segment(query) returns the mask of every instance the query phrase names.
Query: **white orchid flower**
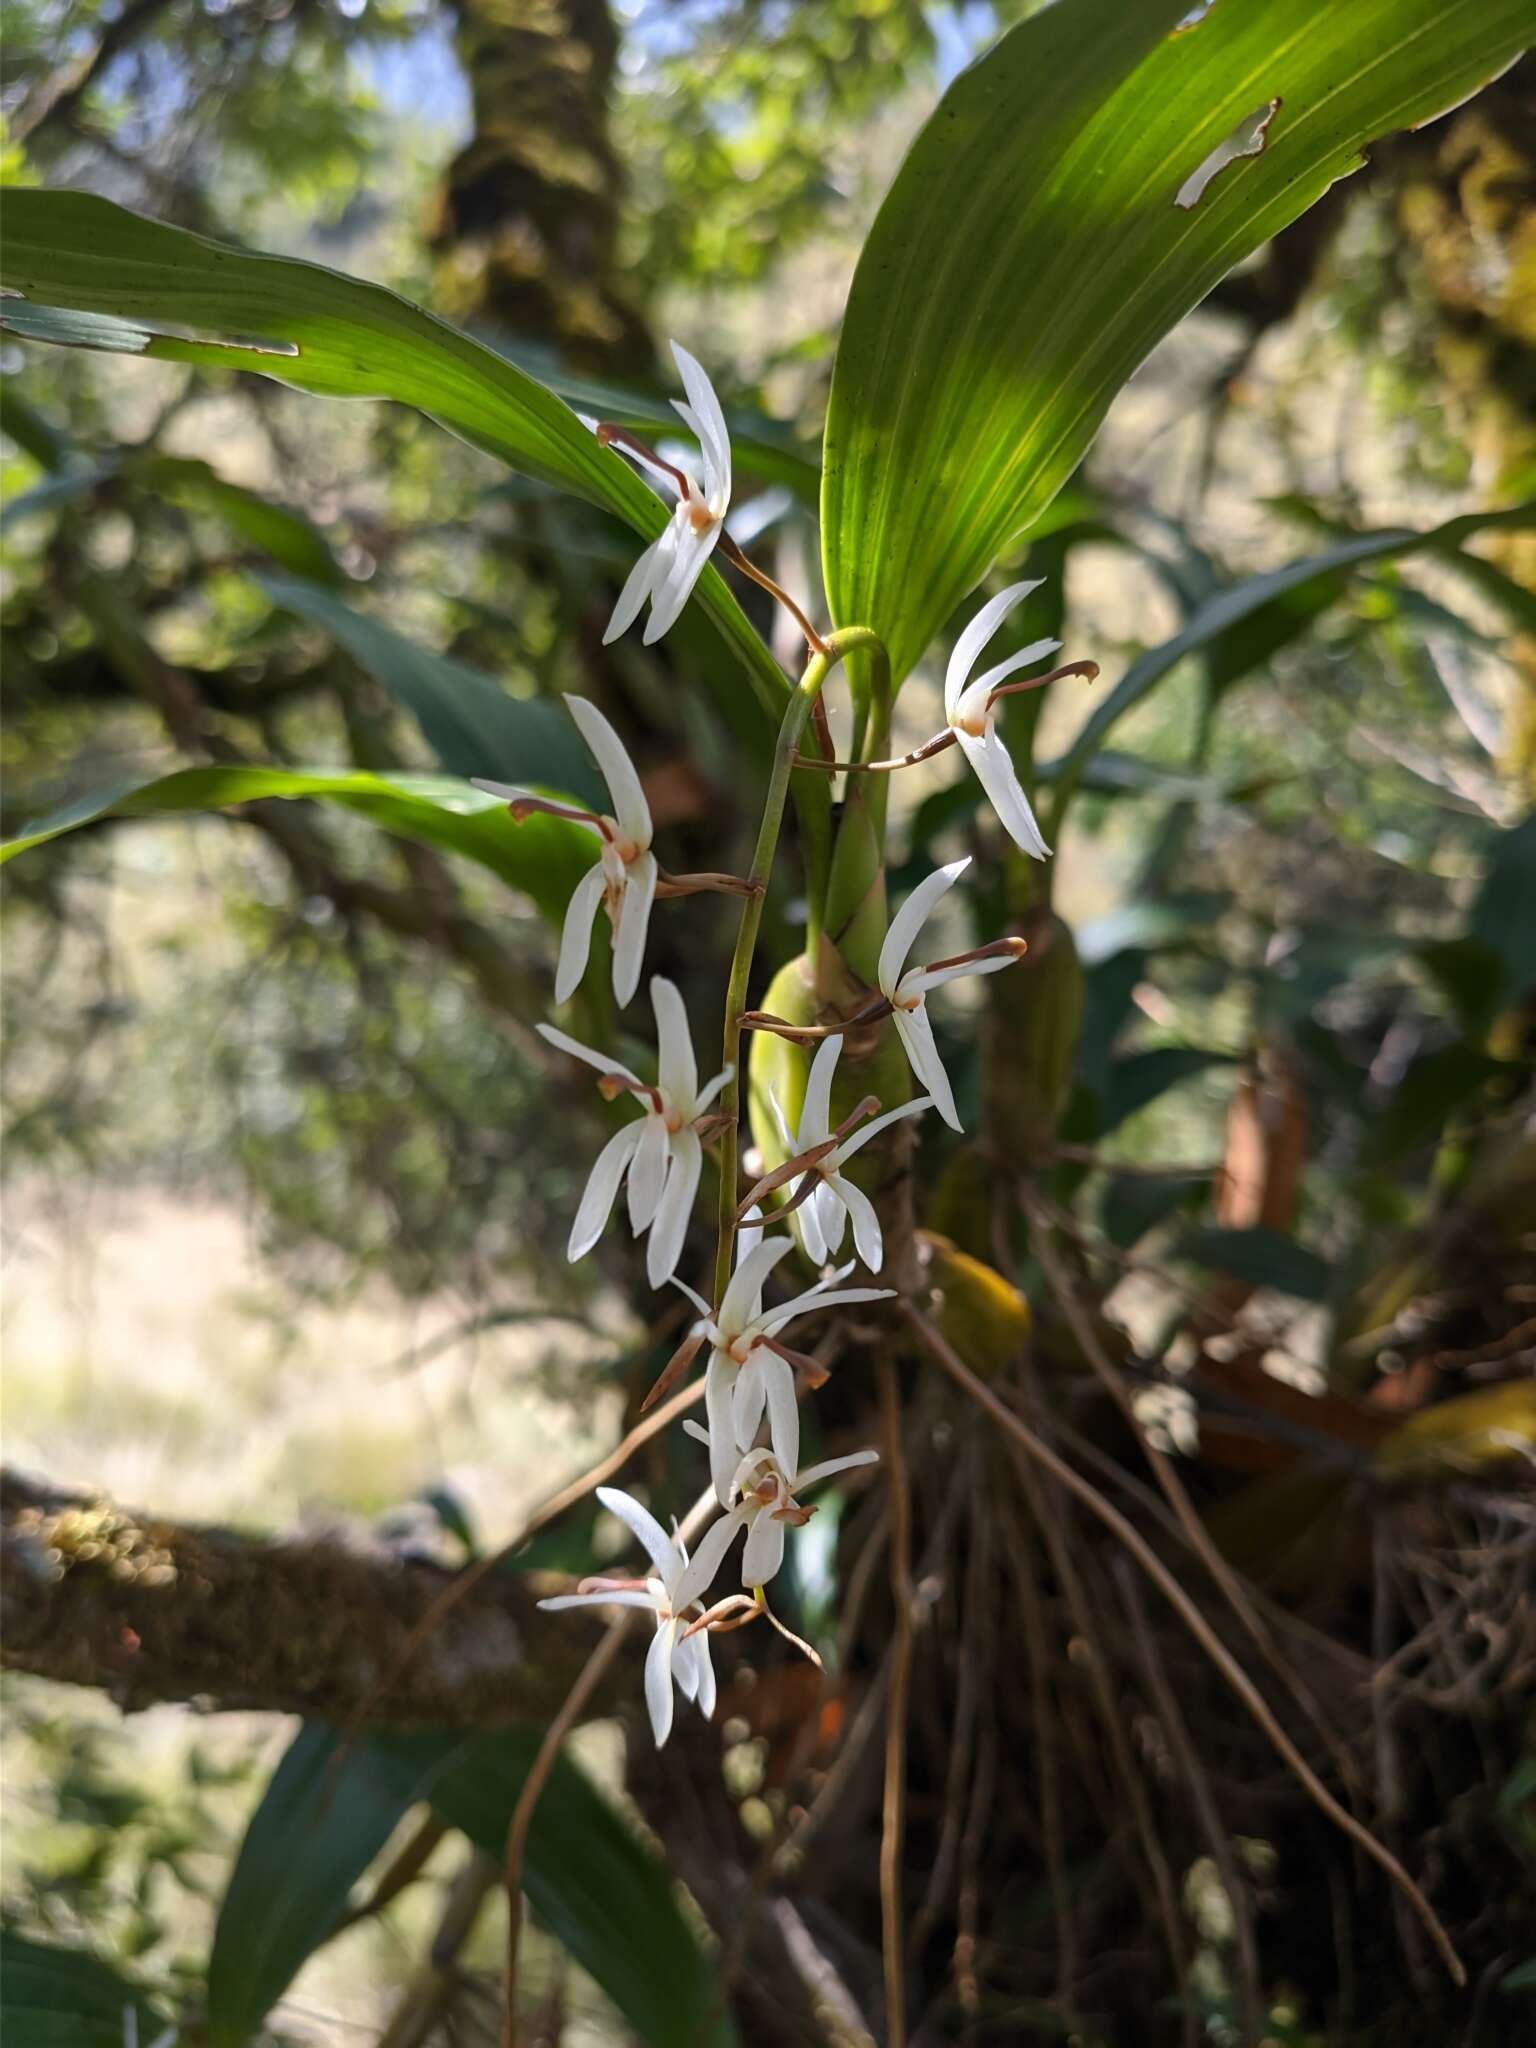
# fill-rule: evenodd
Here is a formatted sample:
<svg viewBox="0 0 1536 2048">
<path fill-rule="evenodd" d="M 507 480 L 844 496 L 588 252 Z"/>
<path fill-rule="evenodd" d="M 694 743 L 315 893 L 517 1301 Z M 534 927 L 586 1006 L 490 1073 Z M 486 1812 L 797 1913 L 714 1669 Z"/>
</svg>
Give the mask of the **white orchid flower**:
<svg viewBox="0 0 1536 2048">
<path fill-rule="evenodd" d="M 543 1599 L 537 1605 L 549 1611 L 586 1606 L 625 1606 L 651 1609 L 657 1628 L 645 1662 L 644 1693 L 657 1747 L 664 1746 L 671 1729 L 674 1709 L 673 1682 L 688 1700 L 695 1700 L 706 1719 L 712 1718 L 717 1697 L 707 1629 L 690 1636 L 684 1633 L 714 1579 L 741 1523 L 726 1516 L 717 1520 L 703 1536 L 691 1560 L 679 1533 L 670 1539 L 649 1511 L 631 1496 L 615 1488 L 596 1488 L 600 1503 L 625 1523 L 647 1552 L 655 1571 L 643 1578 L 601 1576 L 584 1579 L 576 1593 Z"/>
<path fill-rule="evenodd" d="M 1011 585 L 982 607 L 958 638 L 948 664 L 944 690 L 945 717 L 1008 834 L 1025 853 L 1043 860 L 1051 852 L 1044 840 L 1005 743 L 996 730 L 995 694 L 1011 674 L 1059 648 L 1060 642 L 1049 637 L 1031 643 L 972 681 L 971 672 L 985 647 L 1014 608 L 1040 584 L 1041 578 Z"/>
<path fill-rule="evenodd" d="M 516 787 L 474 777 L 473 786 L 510 802 L 515 819 L 536 812 L 563 817 L 597 834 L 601 843 L 599 859 L 576 885 L 567 908 L 557 966 L 555 990 L 557 1002 L 567 1001 L 579 985 L 588 960 L 593 922 L 600 905 L 605 911 L 613 931 L 612 982 L 616 1002 L 626 1007 L 638 988 L 651 909 L 660 870 L 651 846 L 654 826 L 637 772 L 614 727 L 596 705 L 571 693 L 563 699 L 599 765 L 613 802 L 613 815 L 600 814 L 542 798 Z"/>
<path fill-rule="evenodd" d="M 802 1472 L 767 1447 L 748 1449 L 733 1472 L 728 1491 L 732 1503 L 724 1522 L 749 1529 L 742 1560 L 742 1585 L 749 1590 L 768 1584 L 783 1563 L 786 1525 L 803 1526 L 816 1511 L 802 1506 L 797 1496 L 807 1488 L 845 1470 L 878 1462 L 878 1453 L 870 1448 L 816 1464 Z M 685 1425 L 696 1437 L 704 1434 L 695 1423 Z M 720 1549 L 722 1559 L 731 1545 L 728 1537 Z"/>
<path fill-rule="evenodd" d="M 645 1106 L 645 1115 L 613 1134 L 597 1157 L 577 1211 L 568 1245 L 568 1259 L 574 1263 L 589 1251 L 605 1230 L 622 1184 L 627 1180 L 629 1218 L 636 1237 L 648 1230 L 647 1275 L 653 1287 L 673 1276 L 683 1246 L 702 1168 L 702 1139 L 696 1126 L 734 1071 L 727 1067 L 700 1088 L 685 1008 L 675 983 L 655 975 L 650 984 L 658 1037 L 658 1085 L 645 1084 L 623 1064 L 542 1022 L 536 1027 L 546 1041 L 597 1070 L 605 1093 L 632 1092 Z"/>
<path fill-rule="evenodd" d="M 640 556 L 623 587 L 603 639 L 610 644 L 629 628 L 648 599 L 651 611 L 641 639 L 651 645 L 675 624 L 721 535 L 730 500 L 732 480 L 731 452 L 723 411 L 706 372 L 688 351 L 673 341 L 671 349 L 689 401 L 673 401 L 674 407 L 699 441 L 704 473 L 702 485 L 689 471 L 662 462 L 625 435 L 621 443 L 639 464 L 678 490 L 680 500 L 666 529 Z"/>
<path fill-rule="evenodd" d="M 787 1219 L 808 1259 L 819 1268 L 841 1248 L 846 1223 L 851 1219 L 855 1249 L 869 1272 L 879 1272 L 883 1261 L 883 1240 L 879 1220 L 871 1199 L 839 1170 L 869 1140 L 897 1121 L 920 1114 L 934 1103 L 928 1094 L 878 1116 L 852 1133 L 807 1171 L 815 1186 Z M 831 1140 L 830 1099 L 835 1070 L 844 1042 L 841 1032 L 822 1041 L 811 1064 L 797 1130 L 792 1131 L 776 1098 L 769 1091 L 769 1104 L 791 1156 L 807 1152 Z M 798 1196 L 808 1175 L 802 1173 L 789 1186 L 790 1199 Z"/>
<path fill-rule="evenodd" d="M 752 1446 L 766 1408 L 775 1456 L 786 1470 L 795 1470 L 799 1453 L 799 1416 L 793 1371 L 797 1360 L 778 1340 L 780 1332 L 800 1316 L 827 1307 L 866 1303 L 892 1296 L 894 1289 L 840 1288 L 852 1266 L 830 1274 L 790 1300 L 764 1311 L 761 1294 L 768 1275 L 795 1246 L 792 1237 L 776 1235 L 756 1245 L 736 1266 L 717 1313 L 674 1274 L 674 1282 L 701 1311 L 695 1331 L 712 1345 L 704 1384 L 712 1479 L 722 1506 L 729 1505 L 731 1484 L 744 1451 Z"/>
<path fill-rule="evenodd" d="M 1026 948 L 1020 939 L 1004 939 L 946 960 L 907 968 L 904 964 L 920 930 L 937 903 L 970 864 L 968 856 L 936 870 L 914 889 L 891 921 L 877 964 L 878 987 L 892 1008 L 893 1020 L 914 1075 L 928 1092 L 944 1121 L 957 1131 L 962 1129 L 948 1077 L 940 1057 L 925 1004 L 927 990 L 963 976 L 991 973 L 1014 964 Z"/>
</svg>

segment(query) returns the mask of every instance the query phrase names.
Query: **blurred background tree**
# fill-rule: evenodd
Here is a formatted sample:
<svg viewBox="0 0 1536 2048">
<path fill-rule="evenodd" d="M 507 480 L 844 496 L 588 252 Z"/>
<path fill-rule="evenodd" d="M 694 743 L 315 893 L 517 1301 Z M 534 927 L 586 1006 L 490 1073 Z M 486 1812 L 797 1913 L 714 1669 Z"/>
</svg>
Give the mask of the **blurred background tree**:
<svg viewBox="0 0 1536 2048">
<path fill-rule="evenodd" d="M 1030 1391 L 1121 1475 L 1143 1469 L 1088 1367 L 1096 1345 L 1127 1370 L 1227 1556 L 1320 1634 L 1307 1681 L 1395 1848 L 1435 1860 L 1475 1985 L 1453 2008 L 1410 1929 L 1348 1921 L 1349 1857 L 1242 1729 L 1185 1638 L 1146 1613 L 1068 1502 L 963 1440 L 962 1468 L 1000 1508 L 988 1536 L 931 1466 L 913 1476 L 934 1688 L 914 1702 L 914 1954 L 939 1986 L 923 2039 L 1137 2039 L 1156 1998 L 1171 2038 L 1306 2040 L 1508 2040 L 1532 1969 L 1530 1462 L 1536 1173 L 1529 1148 L 1536 866 L 1536 542 L 1528 524 L 1313 576 L 1181 653 L 1177 638 L 1222 591 L 1365 529 L 1414 529 L 1530 499 L 1536 479 L 1536 71 L 1528 58 L 1450 117 L 1394 142 L 1222 286 L 1142 370 L 1028 554 L 1079 653 L 1157 678 L 1072 815 L 1027 969 L 991 1012 L 987 1054 L 1034 1190 L 1033 1231 L 999 1241 L 985 1145 L 955 1150 L 922 1217 L 951 1316 L 996 1325 L 1000 1367 L 1031 1330 Z M 630 1419 L 673 1327 L 637 1325 L 634 1247 L 611 1237 L 598 1287 L 562 1262 L 586 1115 L 535 1049 L 549 950 L 544 926 L 485 873 L 334 811 L 267 800 L 191 824 L 113 822 L 40 849 L 6 872 L 10 1458 L 47 1478 L 8 1500 L 19 1549 L 98 1488 L 166 1518 L 144 1541 L 178 1570 L 186 1523 L 282 1530 L 311 1509 L 368 1521 L 381 1556 L 433 1573 L 493 1547 Z M 952 72 L 1028 8 L 841 0 L 606 7 L 601 0 L 127 0 L 115 8 L 16 0 L 4 52 L 7 179 L 87 187 L 185 226 L 377 277 L 468 326 L 596 415 L 655 420 L 668 334 L 735 372 L 746 538 L 792 589 L 813 575 L 814 461 L 837 323 L 856 248 L 905 145 Z M 514 477 L 402 409 L 321 405 L 266 382 L 6 345 L 3 761 L 8 828 L 91 786 L 176 766 L 249 762 L 495 774 L 465 668 L 517 703 L 580 687 L 620 725 L 679 866 L 739 867 L 755 811 L 728 741 L 754 713 L 690 644 L 601 646 L 629 543 L 606 518 Z M 630 1756 L 623 1780 L 718 1931 L 747 2039 L 859 2039 L 879 1974 L 868 1743 L 890 1601 L 861 1587 L 886 1540 L 877 1495 L 857 1495 L 796 1594 L 804 1627 L 841 1660 L 827 1700 L 754 1642 L 729 1700 L 724 1759 Z M 119 1725 L 24 1622 L 10 1692 L 12 1939 L 82 1939 L 160 1998 L 204 2010 L 216 1909 L 283 1734 L 252 1713 L 206 1723 L 171 1705 Z M 376 1900 L 267 2021 L 278 2040 L 495 2039 L 494 1865 L 402 1802 Z M 625 2022 L 545 1896 L 529 2038 L 625 2039 Z M 906 879 L 980 828 L 942 774 L 911 817 Z M 590 1513 L 519 1559 L 523 1578 L 591 1555 Z M 715 950 L 658 957 L 689 993 L 713 988 L 727 924 L 704 911 Z M 772 1852 L 808 1803 L 810 1877 L 778 1894 Z M 289 1679 L 236 1705 L 336 1713 Z M 136 1703 L 218 1693 L 218 1657 Z M 1041 752 L 1065 753 L 1083 713 L 1048 703 Z M 1401 1681 L 1361 1716 L 1366 1652 Z M 548 1701 L 570 1678 L 567 1640 L 551 1638 Z M 955 1429 L 934 1392 L 918 1394 L 920 1429 Z M 606 1784 L 622 1764 L 596 1728 L 591 1761 Z M 831 1782 L 848 1804 L 833 1822 L 806 1787 Z"/>
</svg>

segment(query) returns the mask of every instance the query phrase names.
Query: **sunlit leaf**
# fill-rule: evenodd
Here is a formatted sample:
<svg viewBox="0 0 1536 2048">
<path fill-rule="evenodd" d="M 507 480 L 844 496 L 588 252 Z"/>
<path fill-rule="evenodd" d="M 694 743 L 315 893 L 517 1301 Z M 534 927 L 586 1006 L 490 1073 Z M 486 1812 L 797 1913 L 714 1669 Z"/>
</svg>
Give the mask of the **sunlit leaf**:
<svg viewBox="0 0 1536 2048">
<path fill-rule="evenodd" d="M 528 896 L 553 920 L 563 916 L 572 888 L 591 862 L 591 835 L 558 819 L 537 815 L 516 826 L 502 802 L 448 776 L 240 767 L 192 768 L 81 797 L 31 824 L 0 847 L 0 863 L 39 844 L 105 818 L 137 818 L 224 809 L 268 798 L 323 800 L 364 817 L 394 833 L 476 861 Z"/>
<path fill-rule="evenodd" d="M 832 388 L 824 454 L 823 543 L 829 599 L 838 624 L 867 623 L 887 638 L 898 675 L 906 671 L 1007 544 L 1030 526 L 1080 460 L 1115 394 L 1145 355 L 1232 267 L 1358 166 L 1365 142 L 1443 110 L 1495 74 L 1530 38 L 1529 0 L 1351 0 L 1293 0 L 1283 8 L 1220 3 L 1183 28 L 1188 0 L 1059 0 L 1032 13 L 951 86 L 903 164 L 863 250 L 848 303 Z M 1278 101 L 1257 153 L 1231 158 L 1190 205 L 1188 181 L 1240 129 L 1255 144 L 1255 116 Z"/>
<path fill-rule="evenodd" d="M 648 541 L 661 531 L 668 509 L 615 452 L 602 446 L 569 406 L 513 363 L 385 288 L 298 259 L 247 252 L 141 216 L 88 193 L 14 188 L 6 191 L 0 283 L 22 299 L 0 301 L 0 326 L 33 339 L 261 374 L 320 395 L 392 399 L 411 406 L 524 473 L 566 489 L 617 515 Z M 713 566 L 699 582 L 698 598 L 767 705 L 781 705 L 787 681 Z"/>
</svg>

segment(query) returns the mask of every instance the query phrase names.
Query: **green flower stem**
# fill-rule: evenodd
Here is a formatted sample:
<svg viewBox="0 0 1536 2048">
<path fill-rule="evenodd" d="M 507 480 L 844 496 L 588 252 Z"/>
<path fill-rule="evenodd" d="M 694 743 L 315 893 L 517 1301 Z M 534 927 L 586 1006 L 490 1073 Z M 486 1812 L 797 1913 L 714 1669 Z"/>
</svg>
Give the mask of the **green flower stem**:
<svg viewBox="0 0 1536 2048">
<path fill-rule="evenodd" d="M 889 716 L 889 666 L 882 643 L 870 629 L 850 626 L 828 636 L 824 651 L 812 656 L 785 710 L 776 745 L 772 771 L 748 880 L 758 886 L 744 901 L 726 992 L 722 1064 L 732 1072 L 718 1107 L 729 1120 L 720 1140 L 719 1229 L 712 1299 L 718 1304 L 729 1280 L 736 1223 L 741 1072 L 741 1019 L 796 754 L 812 709 L 829 674 L 852 650 L 874 650 L 877 674 L 885 676 L 886 722 Z"/>
</svg>

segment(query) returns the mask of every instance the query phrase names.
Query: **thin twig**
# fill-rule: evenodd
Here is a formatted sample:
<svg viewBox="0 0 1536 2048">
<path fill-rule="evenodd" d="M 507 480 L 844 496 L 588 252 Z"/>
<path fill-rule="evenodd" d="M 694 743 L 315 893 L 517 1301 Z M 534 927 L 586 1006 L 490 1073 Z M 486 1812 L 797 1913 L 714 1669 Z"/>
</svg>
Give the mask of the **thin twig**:
<svg viewBox="0 0 1536 2048">
<path fill-rule="evenodd" d="M 901 2048 L 905 2040 L 905 1999 L 902 1906 L 902 1871 L 905 1816 L 906 1738 L 912 1650 L 912 1591 L 910 1581 L 910 1493 L 901 1433 L 900 1397 L 894 1367 L 882 1358 L 877 1368 L 887 1482 L 891 1506 L 890 1582 L 895 1614 L 892 1670 L 887 1702 L 880 1878 L 887 2048 Z"/>
<path fill-rule="evenodd" d="M 1146 1431 L 1122 1375 L 1118 1372 L 1063 1267 L 1032 1193 L 1026 1193 L 1026 1213 L 1031 1243 L 1052 1294 L 1061 1307 L 1090 1366 L 1135 1435 L 1140 1450 L 1189 1543 L 1239 1621 L 1323 1741 L 1342 1778 L 1349 1784 L 1353 1774 L 1345 1753 L 1312 1697 L 1283 1656 L 1237 1575 L 1213 1541 L 1172 1461 Z"/>
<path fill-rule="evenodd" d="M 536 1806 L 566 1738 L 590 1696 L 617 1655 L 633 1617 L 632 1608 L 619 1612 L 592 1652 L 555 1717 L 550 1722 L 515 1804 L 507 1832 L 503 1877 L 507 1898 L 508 1922 L 504 1986 L 503 2048 L 517 2048 L 516 1987 L 521 1927 L 521 1875 L 528 1836 Z"/>
<path fill-rule="evenodd" d="M 1432 1938 L 1454 1982 L 1461 1988 L 1467 1983 L 1466 1971 L 1444 1927 L 1419 1886 L 1397 1858 L 1331 1794 L 1296 1747 L 1250 1679 L 1216 1635 L 1209 1622 L 1135 1528 L 1090 1482 L 1086 1481 L 975 1376 L 942 1335 L 912 1302 L 901 1302 L 902 1312 L 925 1346 L 961 1388 L 1021 1444 L 1031 1457 L 1051 1471 L 1126 1547 L 1172 1605 L 1314 1803 L 1402 1890 Z"/>
<path fill-rule="evenodd" d="M 1256 2048 L 1263 2036 L 1266 2015 L 1254 1925 L 1251 1889 L 1239 1867 L 1230 1836 L 1223 1825 L 1208 1776 L 1202 1766 L 1162 1660 L 1129 1559 L 1117 1557 L 1111 1569 L 1125 1605 L 1151 1697 L 1168 1744 L 1187 1783 L 1195 1812 L 1231 1908 L 1237 1957 L 1242 2040 L 1250 2048 Z"/>
<path fill-rule="evenodd" d="M 334 1768 L 339 1769 L 367 1719 L 398 1682 L 445 1616 L 490 1573 L 516 1553 L 535 1533 L 622 1468 L 634 1452 L 702 1398 L 705 1383 L 700 1380 L 682 1389 L 671 1399 L 635 1425 L 611 1452 L 548 1498 L 506 1544 L 478 1559 L 453 1579 L 412 1630 L 392 1667 L 371 1688 L 346 1724 Z"/>
</svg>

